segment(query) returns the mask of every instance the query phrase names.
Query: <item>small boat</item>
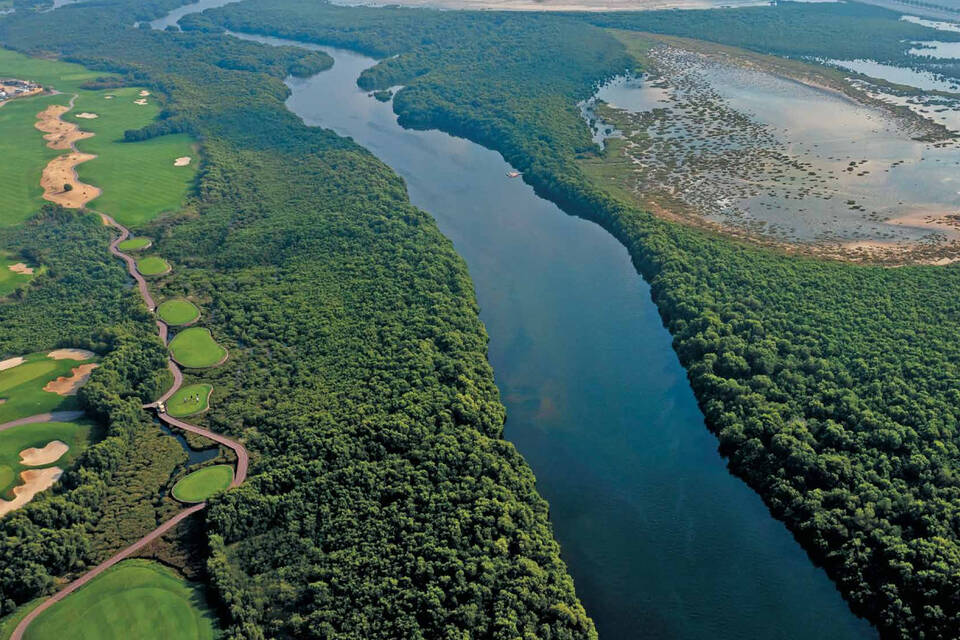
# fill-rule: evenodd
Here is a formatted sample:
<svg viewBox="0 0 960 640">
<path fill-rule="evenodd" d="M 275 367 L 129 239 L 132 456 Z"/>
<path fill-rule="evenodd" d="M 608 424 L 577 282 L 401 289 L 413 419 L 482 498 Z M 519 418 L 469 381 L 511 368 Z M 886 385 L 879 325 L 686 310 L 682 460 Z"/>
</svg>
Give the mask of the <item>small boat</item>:
<svg viewBox="0 0 960 640">
<path fill-rule="evenodd" d="M 505 174 L 509 178 L 515 178 L 519 177 L 523 174 L 522 173 L 517 171 L 510 171 Z"/>
</svg>

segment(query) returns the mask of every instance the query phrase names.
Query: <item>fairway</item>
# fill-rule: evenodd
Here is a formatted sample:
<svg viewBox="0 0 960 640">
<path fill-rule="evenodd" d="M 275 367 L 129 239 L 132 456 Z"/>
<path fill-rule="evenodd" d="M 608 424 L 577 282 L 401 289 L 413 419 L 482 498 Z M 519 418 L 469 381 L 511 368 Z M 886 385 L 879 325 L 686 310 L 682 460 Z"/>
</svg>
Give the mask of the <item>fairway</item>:
<svg viewBox="0 0 960 640">
<path fill-rule="evenodd" d="M 200 383 L 185 386 L 180 389 L 167 401 L 166 405 L 167 413 L 172 416 L 177 417 L 183 417 L 206 411 L 209 407 L 209 400 L 213 389 L 212 385 Z"/>
<path fill-rule="evenodd" d="M 200 588 L 183 580 L 171 570 L 156 563 L 142 560 L 127 560 L 110 569 L 50 609 L 42 613 L 23 635 L 26 640 L 49 640 L 55 638 L 78 640 L 117 640 L 131 638 L 139 640 L 212 640 L 217 636 L 215 616 L 208 608 Z"/>
<path fill-rule="evenodd" d="M 66 469 L 89 444 L 99 438 L 101 430 L 90 423 L 82 422 L 65 423 L 61 422 L 51 422 L 22 425 L 0 432 L 0 498 L 10 498 L 9 491 L 20 482 L 20 473 L 24 470 L 55 466 Z M 40 449 L 54 441 L 64 442 L 70 448 L 62 456 L 47 463 L 27 466 L 21 464 L 20 452 L 32 448 Z"/>
<path fill-rule="evenodd" d="M 211 335 L 209 329 L 196 327 L 183 330 L 175 335 L 169 346 L 173 359 L 178 363 L 189 368 L 204 368 L 216 365 L 226 358 L 227 350 L 215 342 Z"/>
<path fill-rule="evenodd" d="M 233 479 L 233 468 L 228 465 L 215 465 L 198 470 L 188 475 L 176 483 L 172 491 L 173 497 L 182 502 L 190 503 L 201 502 L 218 492 L 229 487 Z"/>
<path fill-rule="evenodd" d="M 137 260 L 137 268 L 140 273 L 145 276 L 150 276 L 163 275 L 171 270 L 169 264 L 161 258 L 152 256 Z"/>
<path fill-rule="evenodd" d="M 200 314 L 199 309 L 190 302 L 185 300 L 176 299 L 166 301 L 160 304 L 157 308 L 157 313 L 164 322 L 172 326 L 183 325 L 195 322 L 199 318 Z"/>
<path fill-rule="evenodd" d="M 0 256 L 0 297 L 7 296 L 18 288 L 31 280 L 37 274 L 19 273 L 9 267 L 16 265 L 25 264 L 23 260 L 19 259 L 11 259 L 6 257 Z"/>
<path fill-rule="evenodd" d="M 126 252 L 143 250 L 150 247 L 152 244 L 152 239 L 145 237 L 134 237 L 119 243 L 118 248 L 122 251 Z"/>
<path fill-rule="evenodd" d="M 25 357 L 23 363 L 0 371 L 0 399 L 5 400 L 0 405 L 0 424 L 25 417 L 51 411 L 77 409 L 76 396 L 66 396 L 43 390 L 48 383 L 60 377 L 70 377 L 73 369 L 83 363 L 91 363 L 92 359 L 83 361 L 63 359 L 55 360 L 49 358 L 44 354 L 32 354 Z"/>
</svg>

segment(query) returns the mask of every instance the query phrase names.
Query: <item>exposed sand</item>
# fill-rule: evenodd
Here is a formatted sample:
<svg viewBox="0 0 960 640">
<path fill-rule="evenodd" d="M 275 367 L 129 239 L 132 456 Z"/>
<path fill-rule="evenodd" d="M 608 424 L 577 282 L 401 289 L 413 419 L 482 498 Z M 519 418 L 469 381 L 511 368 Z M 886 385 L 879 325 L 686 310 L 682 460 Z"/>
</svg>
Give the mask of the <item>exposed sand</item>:
<svg viewBox="0 0 960 640">
<path fill-rule="evenodd" d="M 174 162 L 174 166 L 178 167 L 183 166 L 188 166 L 191 161 L 191 157 L 187 156 L 183 156 L 185 157 L 180 157 L 176 158 Z"/>
<path fill-rule="evenodd" d="M 149 91 L 145 90 L 141 90 L 139 93 L 140 98 L 141 97 L 145 97 L 151 95 Z"/>
<path fill-rule="evenodd" d="M 99 366 L 96 362 L 73 367 L 70 377 L 62 376 L 46 384 L 43 389 L 45 391 L 55 393 L 62 396 L 69 396 L 76 395 L 79 389 L 89 378 L 93 370 Z"/>
<path fill-rule="evenodd" d="M 41 466 L 50 464 L 56 461 L 60 458 L 69 450 L 69 446 L 65 443 L 56 439 L 41 448 L 29 448 L 20 452 L 20 463 L 25 466 Z"/>
<path fill-rule="evenodd" d="M 62 105 L 50 105 L 44 110 L 37 114 L 37 120 L 35 127 L 46 134 L 42 137 L 49 142 L 47 146 L 52 149 L 63 150 L 70 150 L 76 141 L 91 137 L 93 133 L 81 131 L 77 124 L 64 121 L 60 117 L 69 110 L 69 107 Z"/>
<path fill-rule="evenodd" d="M 147 104 L 147 100 L 145 98 L 141 98 L 141 99 L 136 100 L 135 99 L 134 104 L 141 106 L 145 105 Z"/>
<path fill-rule="evenodd" d="M 34 269 L 32 267 L 28 267 L 25 263 L 21 262 L 9 266 L 9 270 L 15 273 L 27 275 L 31 275 L 34 273 Z"/>
<path fill-rule="evenodd" d="M 106 95 L 104 98 L 108 100 L 112 99 L 116 96 L 110 95 Z"/>
<path fill-rule="evenodd" d="M 56 360 L 62 360 L 66 359 L 82 361 L 94 358 L 96 354 L 88 350 L 73 348 L 66 348 L 52 351 L 47 354 L 47 357 Z"/>
<path fill-rule="evenodd" d="M 0 371 L 12 368 L 21 364 L 25 361 L 23 357 L 13 357 L 0 362 Z"/>
<path fill-rule="evenodd" d="M 14 498 L 12 501 L 0 500 L 0 517 L 21 507 L 31 501 L 35 495 L 50 488 L 63 474 L 63 470 L 58 467 L 52 467 L 44 469 L 22 471 L 21 476 L 23 484 L 13 489 Z"/>
<path fill-rule="evenodd" d="M 43 170 L 40 183 L 44 190 L 44 199 L 68 208 L 80 208 L 101 194 L 100 189 L 77 180 L 75 169 L 77 165 L 95 158 L 95 155 L 82 153 L 72 150 L 75 142 L 92 136 L 92 133 L 81 131 L 77 124 L 63 121 L 60 117 L 70 108 L 62 105 L 51 105 L 37 115 L 36 128 L 46 133 L 44 137 L 48 142 L 47 147 L 62 150 L 70 149 L 71 151 L 52 160 Z M 64 186 L 69 184 L 73 188 L 65 191 Z"/>
<path fill-rule="evenodd" d="M 75 117 L 83 119 L 95 119 L 99 117 L 98 114 L 88 112 L 84 112 L 82 113 L 76 114 L 76 116 Z"/>
</svg>

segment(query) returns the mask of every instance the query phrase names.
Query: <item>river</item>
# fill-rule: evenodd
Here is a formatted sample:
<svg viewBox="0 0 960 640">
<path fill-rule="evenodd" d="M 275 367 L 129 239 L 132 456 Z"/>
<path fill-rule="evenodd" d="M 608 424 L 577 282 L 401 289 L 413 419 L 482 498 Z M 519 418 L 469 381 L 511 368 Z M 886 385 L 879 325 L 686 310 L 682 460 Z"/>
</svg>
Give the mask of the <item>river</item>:
<svg viewBox="0 0 960 640">
<path fill-rule="evenodd" d="M 468 265 L 490 338 L 489 358 L 508 413 L 506 434 L 533 467 L 541 494 L 550 502 L 552 523 L 578 592 L 603 639 L 644 638 L 698 640 L 746 639 L 876 638 L 869 624 L 853 616 L 824 572 L 814 566 L 783 525 L 772 518 L 758 496 L 726 470 L 651 298 L 649 288 L 635 270 L 624 247 L 596 225 L 563 213 L 521 180 L 505 177 L 511 167 L 495 152 L 440 132 L 405 130 L 398 125 L 390 103 L 380 103 L 356 87 L 356 78 L 376 61 L 353 52 L 322 47 L 335 58 L 334 68 L 307 79 L 288 78 L 288 107 L 309 125 L 327 127 L 362 144 L 404 178 L 412 203 L 431 214 Z M 265 43 L 314 46 L 272 38 L 239 36 Z"/>
</svg>

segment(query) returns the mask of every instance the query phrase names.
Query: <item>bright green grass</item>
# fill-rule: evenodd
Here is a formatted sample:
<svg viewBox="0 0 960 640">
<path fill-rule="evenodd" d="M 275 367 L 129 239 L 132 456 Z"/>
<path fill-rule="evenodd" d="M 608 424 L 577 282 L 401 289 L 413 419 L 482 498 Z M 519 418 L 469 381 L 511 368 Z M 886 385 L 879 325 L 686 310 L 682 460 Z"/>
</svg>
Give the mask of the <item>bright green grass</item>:
<svg viewBox="0 0 960 640">
<path fill-rule="evenodd" d="M 180 207 L 196 175 L 197 157 L 190 137 L 184 134 L 168 135 L 133 143 L 122 142 L 125 130 L 141 128 L 156 119 L 161 109 L 154 95 L 146 96 L 147 105 L 136 105 L 140 88 L 127 88 L 82 92 L 76 101 L 74 109 L 64 116 L 65 120 L 76 122 L 84 130 L 97 134 L 77 143 L 79 150 L 99 155 L 96 159 L 76 167 L 80 180 L 100 187 L 103 194 L 89 204 L 92 208 L 110 214 L 121 224 L 135 226 L 148 222 L 162 212 L 175 210 Z M 187 167 L 174 167 L 174 159 L 189 155 L 193 160 Z M 79 119 L 75 115 L 86 112 L 98 114 L 97 119 Z"/>
<path fill-rule="evenodd" d="M 136 251 L 144 249 L 148 247 L 152 244 L 152 240 L 149 238 L 140 236 L 140 237 L 131 238 L 118 244 L 118 248 L 122 251 Z"/>
<path fill-rule="evenodd" d="M 157 308 L 157 312 L 160 318 L 166 323 L 173 326 L 187 324 L 196 321 L 200 314 L 199 309 L 189 301 L 176 299 L 163 302 Z"/>
<path fill-rule="evenodd" d="M 63 396 L 42 390 L 48 382 L 62 376 L 70 376 L 72 369 L 82 363 L 74 360 L 51 360 L 43 354 L 32 354 L 25 357 L 26 362 L 0 372 L 0 397 L 6 401 L 0 405 L 0 424 L 17 419 L 51 411 L 77 409 L 76 396 Z"/>
<path fill-rule="evenodd" d="M 177 482 L 172 491 L 173 496 L 178 500 L 189 503 L 202 502 L 219 491 L 228 488 L 233 479 L 233 468 L 229 465 L 216 465 L 203 468 L 188 475 Z"/>
<path fill-rule="evenodd" d="M 15 273 L 8 268 L 13 265 L 24 261 L 20 259 L 10 259 L 0 255 L 0 297 L 8 295 L 22 285 L 30 281 L 36 274 L 31 275 Z"/>
<path fill-rule="evenodd" d="M 178 332 L 170 343 L 169 347 L 174 359 L 179 363 L 188 368 L 206 368 L 217 364 L 227 355 L 227 351 L 215 342 L 207 328 L 194 327 Z"/>
<path fill-rule="evenodd" d="M 55 466 L 66 469 L 87 446 L 101 435 L 101 430 L 89 423 L 81 422 L 68 423 L 51 422 L 22 425 L 0 432 L 0 496 L 7 495 L 12 488 L 19 483 L 19 474 L 26 469 L 34 469 Z M 54 440 L 62 441 L 71 448 L 58 460 L 49 464 L 32 467 L 25 467 L 20 464 L 19 454 L 22 450 L 33 447 L 41 448 Z M 4 468 L 10 469 L 9 478 L 4 483 Z"/>
<path fill-rule="evenodd" d="M 208 401 L 213 388 L 211 385 L 202 383 L 185 386 L 179 390 L 167 401 L 166 405 L 167 413 L 172 416 L 177 417 L 183 417 L 195 414 L 204 411 L 208 409 Z"/>
<path fill-rule="evenodd" d="M 152 256 L 137 260 L 137 268 L 140 273 L 145 276 L 150 276 L 163 274 L 167 272 L 170 268 L 167 262 L 161 258 Z"/>
<path fill-rule="evenodd" d="M 29 57 L 9 50 L 0 48 L 0 76 L 35 81 L 46 87 L 51 86 L 65 93 L 71 93 L 79 91 L 82 84 L 88 81 L 101 77 L 114 75 L 109 73 L 89 70 L 80 65 L 53 60 Z"/>
<path fill-rule="evenodd" d="M 46 600 L 46 595 L 28 602 L 20 606 L 7 616 L 0 619 L 0 640 L 8 640 L 19 623 L 27 614 Z"/>
<path fill-rule="evenodd" d="M 59 638 L 78 640 L 213 640 L 217 635 L 215 617 L 206 605 L 201 588 L 181 579 L 171 570 L 156 563 L 142 560 L 127 560 L 112 568 L 40 615 L 28 629 L 24 637 L 28 640 L 48 640 Z"/>
</svg>

